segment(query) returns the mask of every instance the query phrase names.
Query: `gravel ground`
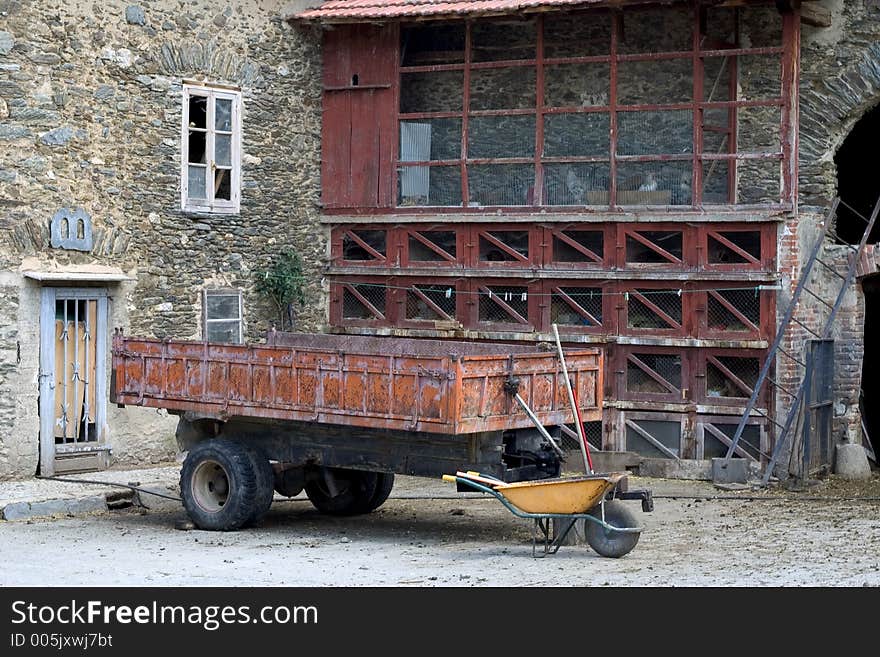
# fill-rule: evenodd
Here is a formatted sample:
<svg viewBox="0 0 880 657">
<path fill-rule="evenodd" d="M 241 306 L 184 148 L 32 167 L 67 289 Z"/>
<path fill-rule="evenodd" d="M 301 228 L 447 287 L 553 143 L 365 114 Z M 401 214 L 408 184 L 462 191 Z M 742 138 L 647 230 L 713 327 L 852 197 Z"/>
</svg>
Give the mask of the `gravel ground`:
<svg viewBox="0 0 880 657">
<path fill-rule="evenodd" d="M 279 500 L 259 527 L 232 533 L 175 530 L 175 523 L 186 515 L 176 502 L 144 496 L 148 509 L 134 507 L 74 517 L 0 523 L 0 542 L 5 566 L 0 574 L 0 585 L 50 586 L 207 585 L 252 586 L 664 586 L 879 586 L 880 578 L 880 474 L 868 481 L 857 483 L 829 479 L 803 492 L 775 489 L 723 491 L 706 482 L 631 478 L 630 487 L 651 488 L 656 496 L 654 513 L 642 513 L 637 502 L 624 502 L 646 527 L 636 548 L 622 559 L 603 559 L 585 545 L 564 546 L 556 555 L 533 560 L 530 521 L 516 518 L 494 499 L 454 492 L 452 486 L 433 480 L 399 477 L 391 499 L 372 515 L 348 518 L 322 517 L 305 499 Z"/>
</svg>

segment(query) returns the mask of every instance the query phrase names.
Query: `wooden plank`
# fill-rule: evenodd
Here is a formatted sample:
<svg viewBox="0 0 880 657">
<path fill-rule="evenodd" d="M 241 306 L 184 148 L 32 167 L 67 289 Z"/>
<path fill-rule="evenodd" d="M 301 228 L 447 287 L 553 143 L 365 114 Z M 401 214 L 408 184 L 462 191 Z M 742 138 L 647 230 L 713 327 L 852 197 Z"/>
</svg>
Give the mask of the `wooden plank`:
<svg viewBox="0 0 880 657">
<path fill-rule="evenodd" d="M 351 92 L 335 92 L 323 94 L 322 145 L 322 203 L 325 208 L 344 207 L 351 207 L 351 188 L 350 171 L 351 149 Z"/>
</svg>

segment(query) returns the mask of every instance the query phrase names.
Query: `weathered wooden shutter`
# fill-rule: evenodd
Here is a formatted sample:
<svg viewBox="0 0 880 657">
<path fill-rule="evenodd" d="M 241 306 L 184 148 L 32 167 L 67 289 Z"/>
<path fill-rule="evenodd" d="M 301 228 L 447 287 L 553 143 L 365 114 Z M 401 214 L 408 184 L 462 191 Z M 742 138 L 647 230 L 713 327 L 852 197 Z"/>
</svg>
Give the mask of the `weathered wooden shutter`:
<svg viewBox="0 0 880 657">
<path fill-rule="evenodd" d="M 396 76 L 397 26 L 344 25 L 325 31 L 323 43 L 324 73 L 322 144 L 322 200 L 325 208 L 385 208 L 393 205 L 392 174 L 395 135 L 394 83 Z"/>
</svg>

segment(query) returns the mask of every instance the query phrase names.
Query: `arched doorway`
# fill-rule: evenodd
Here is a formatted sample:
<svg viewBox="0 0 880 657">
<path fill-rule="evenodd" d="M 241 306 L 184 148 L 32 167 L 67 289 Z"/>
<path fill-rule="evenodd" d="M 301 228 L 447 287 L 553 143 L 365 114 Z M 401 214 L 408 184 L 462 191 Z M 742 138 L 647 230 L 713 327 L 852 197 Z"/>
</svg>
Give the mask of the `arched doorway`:
<svg viewBox="0 0 880 657">
<path fill-rule="evenodd" d="M 837 152 L 834 159 L 837 169 L 838 194 L 841 200 L 865 218 L 869 218 L 875 204 L 880 196 L 880 178 L 877 174 L 878 158 L 878 144 L 880 144 L 880 105 L 865 113 L 854 126 Z M 838 237 L 843 243 L 858 244 L 866 227 L 865 221 L 850 209 L 841 205 L 838 212 L 836 231 Z M 877 243 L 880 239 L 880 220 L 877 220 L 867 243 Z"/>
</svg>

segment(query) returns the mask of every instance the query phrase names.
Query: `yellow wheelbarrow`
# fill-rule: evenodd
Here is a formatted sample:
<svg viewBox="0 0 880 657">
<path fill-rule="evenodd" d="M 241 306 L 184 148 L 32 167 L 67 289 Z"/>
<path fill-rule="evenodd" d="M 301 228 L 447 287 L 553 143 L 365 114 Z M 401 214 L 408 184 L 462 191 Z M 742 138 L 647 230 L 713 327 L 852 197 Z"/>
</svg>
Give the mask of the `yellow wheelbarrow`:
<svg viewBox="0 0 880 657">
<path fill-rule="evenodd" d="M 637 525 L 633 516 L 617 499 L 641 499 L 643 511 L 653 511 L 653 498 L 649 490 L 628 490 L 626 472 L 620 472 L 507 483 L 493 477 L 474 472 L 458 472 L 454 475 L 443 475 L 445 481 L 456 483 L 458 491 L 475 490 L 492 495 L 516 516 L 534 520 L 533 556 L 543 556 L 557 552 L 578 520 L 583 520 L 586 541 L 600 556 L 617 558 L 629 553 L 637 543 L 644 528 Z M 538 536 L 543 536 L 543 554 L 537 555 Z M 551 521 L 557 521 L 555 533 Z"/>
</svg>

